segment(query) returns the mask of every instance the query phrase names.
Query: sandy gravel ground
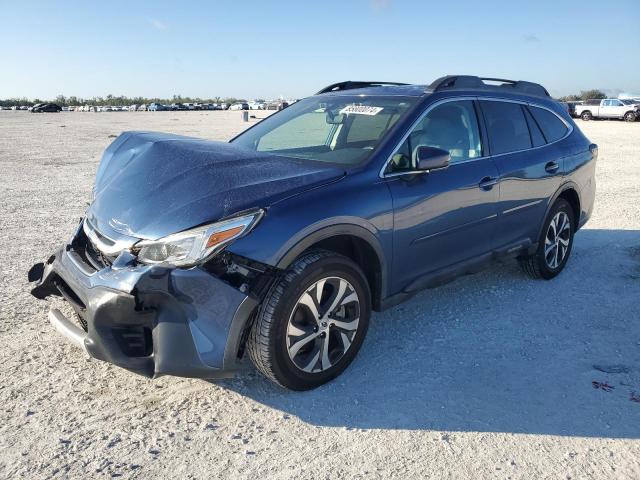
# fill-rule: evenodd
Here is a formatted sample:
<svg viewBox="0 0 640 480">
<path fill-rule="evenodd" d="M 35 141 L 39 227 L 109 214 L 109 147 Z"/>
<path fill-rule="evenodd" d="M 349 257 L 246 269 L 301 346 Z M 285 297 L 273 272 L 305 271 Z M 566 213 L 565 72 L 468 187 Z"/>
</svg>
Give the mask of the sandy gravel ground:
<svg viewBox="0 0 640 480">
<path fill-rule="evenodd" d="M 0 478 L 302 478 L 593 478 L 640 479 L 640 125 L 611 121 L 577 123 L 601 147 L 597 173 L 598 190 L 595 214 L 585 230 L 578 234 L 569 266 L 559 278 L 549 282 L 528 280 L 511 262 L 421 294 L 410 301 L 373 317 L 367 340 L 352 367 L 335 382 L 309 393 L 291 393 L 274 386 L 248 366 L 239 378 L 215 383 L 167 377 L 152 382 L 87 357 L 58 337 L 46 320 L 47 304 L 29 297 L 26 273 L 32 263 L 42 260 L 69 236 L 85 208 L 100 153 L 123 129 L 151 129 L 225 140 L 245 127 L 238 112 L 72 113 L 34 115 L 23 112 L 0 112 Z"/>
</svg>

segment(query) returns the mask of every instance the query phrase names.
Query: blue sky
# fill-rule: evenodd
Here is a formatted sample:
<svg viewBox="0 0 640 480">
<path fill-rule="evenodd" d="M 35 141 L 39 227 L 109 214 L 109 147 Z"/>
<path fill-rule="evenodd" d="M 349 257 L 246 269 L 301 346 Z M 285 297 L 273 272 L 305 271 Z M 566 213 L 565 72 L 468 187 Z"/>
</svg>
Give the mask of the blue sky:
<svg viewBox="0 0 640 480">
<path fill-rule="evenodd" d="M 536 81 L 545 85 L 555 96 L 592 88 L 640 92 L 640 0 L 441 1 L 435 2 L 404 0 L 236 1 L 54 1 L 0 0 L 0 99 L 18 96 L 52 98 L 58 94 L 84 96 L 115 94 L 169 97 L 175 94 L 204 97 L 225 96 L 274 98 L 280 96 L 298 98 L 312 94 L 324 85 L 346 79 L 379 80 L 427 83 L 444 74 L 461 73 Z"/>
</svg>

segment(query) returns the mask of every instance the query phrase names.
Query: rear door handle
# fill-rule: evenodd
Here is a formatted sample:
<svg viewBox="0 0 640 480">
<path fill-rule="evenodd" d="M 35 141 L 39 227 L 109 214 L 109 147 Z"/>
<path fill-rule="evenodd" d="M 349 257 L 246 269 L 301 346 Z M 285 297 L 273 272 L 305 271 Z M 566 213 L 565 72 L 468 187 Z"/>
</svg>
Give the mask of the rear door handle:
<svg viewBox="0 0 640 480">
<path fill-rule="evenodd" d="M 498 180 L 496 177 L 491 177 L 487 176 L 482 179 L 479 184 L 479 188 L 486 191 L 492 190 L 493 186 L 497 184 Z"/>
<path fill-rule="evenodd" d="M 559 168 L 559 164 L 553 161 L 549 162 L 545 165 L 545 170 L 549 173 L 555 173 Z"/>
</svg>

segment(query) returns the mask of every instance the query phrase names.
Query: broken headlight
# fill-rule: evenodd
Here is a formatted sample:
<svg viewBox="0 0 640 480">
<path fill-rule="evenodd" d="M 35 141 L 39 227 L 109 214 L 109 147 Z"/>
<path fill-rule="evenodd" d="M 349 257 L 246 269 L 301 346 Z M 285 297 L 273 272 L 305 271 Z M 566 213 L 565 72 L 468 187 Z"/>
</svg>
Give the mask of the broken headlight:
<svg viewBox="0 0 640 480">
<path fill-rule="evenodd" d="M 161 263 L 184 267 L 196 265 L 210 258 L 234 240 L 248 233 L 258 222 L 264 214 L 264 210 L 256 210 L 243 215 L 167 236 L 158 240 L 144 240 L 137 243 L 134 247 L 137 252 L 137 258 L 141 263 L 150 264 L 157 264 Z"/>
</svg>

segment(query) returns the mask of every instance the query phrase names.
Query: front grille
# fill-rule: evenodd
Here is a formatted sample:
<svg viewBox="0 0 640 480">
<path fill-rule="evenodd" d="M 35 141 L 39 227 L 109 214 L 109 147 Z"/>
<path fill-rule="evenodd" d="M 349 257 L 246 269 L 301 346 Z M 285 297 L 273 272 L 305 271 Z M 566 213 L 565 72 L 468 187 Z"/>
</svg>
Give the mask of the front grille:
<svg viewBox="0 0 640 480">
<path fill-rule="evenodd" d="M 95 271 L 101 270 L 112 265 L 115 260 L 116 256 L 109 256 L 105 255 L 96 248 L 86 235 L 83 229 L 79 229 L 79 230 L 71 245 L 72 250 L 78 255 L 83 262 L 85 264 Z"/>
<path fill-rule="evenodd" d="M 87 259 L 95 269 L 99 270 L 112 265 L 116 257 L 111 257 L 103 254 L 97 249 L 95 247 L 89 239 L 86 239 L 85 244 L 85 255 Z"/>
</svg>

